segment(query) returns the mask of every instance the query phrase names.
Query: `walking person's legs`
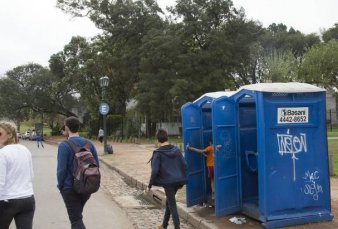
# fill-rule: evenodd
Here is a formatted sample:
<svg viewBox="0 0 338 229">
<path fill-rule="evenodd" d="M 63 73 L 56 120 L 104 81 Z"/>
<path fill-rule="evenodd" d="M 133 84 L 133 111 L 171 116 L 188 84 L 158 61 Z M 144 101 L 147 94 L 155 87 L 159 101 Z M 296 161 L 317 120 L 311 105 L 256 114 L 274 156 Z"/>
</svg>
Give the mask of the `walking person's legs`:
<svg viewBox="0 0 338 229">
<path fill-rule="evenodd" d="M 2 201 L 4 200 L 0 201 L 0 229 L 8 229 L 14 217 L 15 213 L 15 209 L 13 205 L 13 204 L 10 203 L 10 201 Z"/>
<path fill-rule="evenodd" d="M 14 199 L 6 201 L 0 201 L 0 229 L 8 229 L 13 219 L 15 220 L 16 228 L 19 229 L 30 229 L 32 228 L 34 212 L 35 210 L 35 200 L 33 195 L 32 197 L 21 199 Z"/>
<path fill-rule="evenodd" d="M 209 207 L 213 207 L 214 205 L 214 168 L 213 166 L 209 166 L 207 167 L 208 171 L 208 177 L 210 188 L 210 192 L 208 194 L 208 205 Z"/>
<path fill-rule="evenodd" d="M 164 187 L 165 192 L 167 200 L 166 203 L 166 209 L 162 225 L 163 228 L 167 228 L 170 217 L 171 214 L 173 221 L 175 229 L 179 229 L 180 227 L 180 222 L 177 210 L 176 200 L 175 196 L 178 189 L 178 187 L 174 186 L 170 186 L 168 187 Z"/>
<path fill-rule="evenodd" d="M 83 215 L 82 217 L 83 208 L 87 200 L 89 199 L 90 195 L 81 195 L 77 194 L 74 190 L 70 188 L 71 189 L 65 189 L 61 191 L 61 194 L 64 200 L 67 210 L 68 214 L 71 224 L 71 228 L 74 229 L 84 229 L 86 228 L 83 222 Z"/>
<path fill-rule="evenodd" d="M 164 216 L 163 220 L 162 225 L 163 228 L 167 228 L 170 218 L 171 213 L 170 210 L 168 202 L 168 200 L 166 200 L 166 207 Z"/>
<path fill-rule="evenodd" d="M 83 212 L 83 209 L 86 203 L 87 202 L 91 195 L 89 195 L 91 194 L 87 195 L 84 194 L 80 196 L 81 200 L 82 210 Z"/>
<path fill-rule="evenodd" d="M 21 211 L 14 216 L 16 227 L 18 229 L 32 229 L 33 227 L 33 220 L 35 209 L 35 201 L 34 196 L 31 197 L 23 199 L 17 201 L 17 206 L 21 208 Z"/>
</svg>

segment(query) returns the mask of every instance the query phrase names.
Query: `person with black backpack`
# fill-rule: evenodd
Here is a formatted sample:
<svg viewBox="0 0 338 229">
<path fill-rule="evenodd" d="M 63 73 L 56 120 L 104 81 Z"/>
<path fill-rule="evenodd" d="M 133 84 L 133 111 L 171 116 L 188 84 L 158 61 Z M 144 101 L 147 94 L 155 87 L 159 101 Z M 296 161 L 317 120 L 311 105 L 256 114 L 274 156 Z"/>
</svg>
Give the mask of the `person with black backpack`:
<svg viewBox="0 0 338 229">
<path fill-rule="evenodd" d="M 187 165 L 185 160 L 180 150 L 176 146 L 169 144 L 168 139 L 168 135 L 166 131 L 160 128 L 157 133 L 157 139 L 159 143 L 160 147 L 154 151 L 152 157 L 149 162 L 151 162 L 151 175 L 150 180 L 148 186 L 148 192 L 153 186 L 159 186 L 163 187 L 165 192 L 166 198 L 166 208 L 162 224 L 156 227 L 159 229 L 164 229 L 168 227 L 169 220 L 171 215 L 173 220 L 175 229 L 180 229 L 180 222 L 177 210 L 176 201 L 175 196 L 177 192 L 187 181 Z"/>
<path fill-rule="evenodd" d="M 65 119 L 64 123 L 65 127 L 65 134 L 69 138 L 66 140 L 61 142 L 58 147 L 57 164 L 57 186 L 63 198 L 68 214 L 72 229 L 84 229 L 86 228 L 83 222 L 83 209 L 85 204 L 93 193 L 99 189 L 100 183 L 99 161 L 98 160 L 97 152 L 94 145 L 88 140 L 79 136 L 80 122 L 78 118 L 72 116 Z"/>
</svg>

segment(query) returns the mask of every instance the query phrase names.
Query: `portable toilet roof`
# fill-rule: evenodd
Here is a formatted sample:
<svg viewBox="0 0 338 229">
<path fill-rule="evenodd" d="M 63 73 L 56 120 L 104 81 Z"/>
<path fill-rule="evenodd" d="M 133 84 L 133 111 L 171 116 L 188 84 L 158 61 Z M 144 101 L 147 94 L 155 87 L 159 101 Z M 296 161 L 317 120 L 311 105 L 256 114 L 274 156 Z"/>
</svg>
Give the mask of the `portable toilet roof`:
<svg viewBox="0 0 338 229">
<path fill-rule="evenodd" d="M 305 83 L 293 82 L 290 82 L 286 83 L 262 83 L 247 85 L 243 86 L 236 91 L 238 92 L 242 90 L 255 91 L 263 92 L 284 93 L 300 93 L 315 92 L 319 92 L 326 91 L 325 89 L 312 85 Z"/>
<path fill-rule="evenodd" d="M 229 97 L 235 94 L 237 92 L 235 91 L 218 91 L 216 92 L 212 92 L 206 93 L 201 96 L 192 103 L 194 103 L 200 106 L 207 102 L 211 103 L 214 99 L 224 96 Z"/>
</svg>

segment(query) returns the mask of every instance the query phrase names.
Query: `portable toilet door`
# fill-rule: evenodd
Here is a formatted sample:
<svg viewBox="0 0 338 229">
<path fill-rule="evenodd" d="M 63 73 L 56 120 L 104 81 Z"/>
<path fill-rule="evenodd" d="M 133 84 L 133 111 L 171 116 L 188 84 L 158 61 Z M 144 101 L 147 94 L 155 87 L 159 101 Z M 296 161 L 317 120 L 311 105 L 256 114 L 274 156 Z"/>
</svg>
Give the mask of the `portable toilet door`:
<svg viewBox="0 0 338 229">
<path fill-rule="evenodd" d="M 261 84 L 243 86 L 234 96 L 234 100 L 238 104 L 239 126 L 239 143 L 241 158 L 245 157 L 245 151 L 256 151 L 257 157 L 256 183 L 245 187 L 245 173 L 242 172 L 242 212 L 261 221 L 265 228 L 275 228 L 318 221 L 332 220 L 330 201 L 330 186 L 328 162 L 326 123 L 325 90 L 308 84 L 296 83 L 265 83 Z M 256 121 L 252 119 L 247 125 L 252 127 L 256 131 L 250 132 L 242 126 L 252 114 L 246 110 L 256 111 L 255 117 Z M 243 144 L 248 138 L 256 139 L 257 144 Z M 247 102 L 248 95 L 251 99 Z"/>
<path fill-rule="evenodd" d="M 205 171 L 205 162 L 203 157 L 195 153 L 185 153 L 185 159 L 187 163 L 187 169 L 188 181 L 186 187 L 186 196 L 187 207 L 189 207 L 205 202 L 207 197 L 206 194 Z M 182 119 L 182 126 L 183 136 L 184 150 L 189 145 L 198 148 L 202 148 L 203 144 L 202 139 L 203 139 L 202 112 L 199 106 L 196 104 L 190 102 L 183 105 L 181 109 Z"/>
<path fill-rule="evenodd" d="M 240 159 L 238 151 L 238 141 L 237 110 L 235 102 L 231 99 L 227 97 L 221 97 L 213 101 L 212 106 L 212 111 L 214 154 L 214 167 L 215 175 L 214 173 L 215 191 L 215 210 L 216 216 L 221 216 L 237 212 L 241 210 L 241 192 Z"/>
<path fill-rule="evenodd" d="M 190 207 L 198 204 L 207 202 L 208 192 L 210 188 L 208 184 L 209 182 L 207 175 L 205 157 L 199 154 L 192 152 L 188 152 L 186 149 L 188 145 L 196 148 L 203 149 L 208 145 L 209 140 L 212 136 L 212 110 L 211 105 L 213 100 L 222 96 L 231 96 L 235 92 L 225 92 L 213 92 L 205 94 L 193 102 L 189 102 L 183 105 L 181 109 L 183 139 L 185 154 L 188 170 L 188 181 L 186 187 L 186 198 L 187 206 Z"/>
</svg>

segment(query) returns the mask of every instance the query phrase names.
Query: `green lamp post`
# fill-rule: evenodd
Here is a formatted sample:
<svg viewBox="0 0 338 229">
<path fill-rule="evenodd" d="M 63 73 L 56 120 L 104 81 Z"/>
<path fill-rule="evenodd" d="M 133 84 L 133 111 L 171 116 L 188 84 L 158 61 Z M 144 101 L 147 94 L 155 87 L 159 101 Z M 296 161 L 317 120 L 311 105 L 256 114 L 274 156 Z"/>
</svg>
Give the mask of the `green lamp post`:
<svg viewBox="0 0 338 229">
<path fill-rule="evenodd" d="M 106 119 L 106 115 L 107 115 L 109 111 L 109 107 L 107 103 L 106 102 L 106 90 L 109 84 L 109 80 L 108 76 L 104 76 L 100 78 L 100 86 L 102 90 L 102 101 L 100 105 L 100 112 L 103 116 L 103 121 L 104 139 L 103 137 L 104 145 L 104 154 L 108 153 L 107 152 L 107 134 Z"/>
</svg>

